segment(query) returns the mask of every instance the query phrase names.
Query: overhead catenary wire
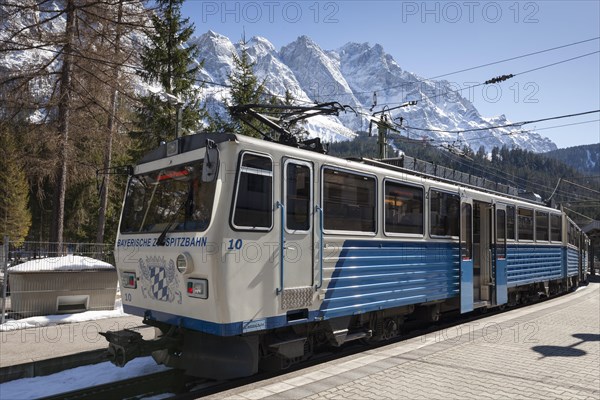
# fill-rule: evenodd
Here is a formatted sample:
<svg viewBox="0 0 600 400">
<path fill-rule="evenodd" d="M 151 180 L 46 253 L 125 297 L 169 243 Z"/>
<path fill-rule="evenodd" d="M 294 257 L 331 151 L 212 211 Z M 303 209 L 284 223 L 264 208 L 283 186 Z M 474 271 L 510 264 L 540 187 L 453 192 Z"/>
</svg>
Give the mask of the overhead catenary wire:
<svg viewBox="0 0 600 400">
<path fill-rule="evenodd" d="M 464 167 L 480 173 L 495 176 L 495 177 L 510 183 L 516 187 L 529 187 L 538 190 L 549 192 L 553 190 L 553 188 L 545 185 L 510 174 L 503 170 L 490 166 L 488 167 L 476 164 L 472 160 L 468 165 L 466 160 L 459 156 L 449 152 L 443 152 L 442 154 L 448 158 L 455 157 L 453 161 L 458 163 Z M 583 199 L 587 201 L 594 201 L 595 198 L 572 192 L 559 189 L 555 189 L 557 193 L 566 198 L 573 198 L 574 195 L 578 199 Z"/>
<path fill-rule="evenodd" d="M 501 125 L 497 125 L 489 127 L 481 128 L 475 128 L 459 130 L 448 130 L 429 128 L 423 128 L 408 126 L 405 127 L 415 130 L 431 132 L 437 132 L 457 134 L 460 133 L 480 131 L 512 127 L 520 127 L 524 125 L 541 122 L 560 119 L 569 118 L 595 113 L 599 113 L 600 109 L 596 109 L 598 110 L 593 110 L 576 113 L 569 114 L 550 117 L 533 120 L 529 120 L 507 124 Z"/>
<path fill-rule="evenodd" d="M 465 161 L 459 158 L 457 161 L 465 167 L 469 167 L 474 170 L 489 174 L 491 170 L 495 172 L 493 175 L 511 183 L 516 186 L 527 186 L 548 192 L 552 190 L 552 187 L 529 180 L 510 174 L 505 171 L 490 166 L 489 169 L 485 167 L 480 168 L 476 165 L 471 164 L 471 165 L 465 163 Z M 594 198 L 577 193 L 558 189 L 555 191 L 565 197 L 574 196 L 588 200 L 594 200 Z"/>
<path fill-rule="evenodd" d="M 500 134 L 504 136 L 509 136 L 527 133 L 531 132 L 533 130 L 537 131 L 554 129 L 559 128 L 579 125 L 597 122 L 600 122 L 600 119 L 594 119 L 596 120 L 591 120 L 573 123 L 567 124 L 556 125 L 545 127 L 526 130 L 514 131 Z M 479 136 L 471 138 L 461 138 L 460 141 L 463 142 L 468 142 L 479 141 L 484 139 L 493 138 L 497 138 L 498 135 L 491 134 L 486 136 Z M 447 143 L 447 140 L 441 139 L 428 139 L 427 141 L 431 143 L 438 142 Z M 403 128 L 409 129 L 412 127 L 403 126 Z M 487 130 L 491 128 L 482 128 L 482 130 Z M 577 177 L 575 179 L 581 179 L 583 178 Z"/>
<path fill-rule="evenodd" d="M 567 59 L 544 65 L 514 74 L 508 74 L 504 80 L 536 71 L 561 64 L 579 59 L 600 53 L 600 51 L 595 51 Z M 446 97 L 451 94 L 457 94 L 463 91 L 476 88 L 491 83 L 495 83 L 493 80 L 494 79 L 462 88 L 454 90 L 449 90 L 445 92 L 432 96 L 426 96 L 418 101 L 430 100 L 434 100 L 441 97 Z M 393 103 L 386 103 L 389 105 L 400 104 L 393 101 Z M 418 82 L 424 82 L 423 80 Z"/>
<path fill-rule="evenodd" d="M 564 180 L 562 181 L 575 186 L 589 191 L 598 194 L 600 194 L 600 191 L 589 188 L 580 184 L 575 183 L 567 180 Z"/>
<path fill-rule="evenodd" d="M 567 207 L 563 207 L 563 209 L 568 211 L 574 214 L 587 219 L 591 221 L 595 221 L 593 220 L 595 219 L 590 217 L 575 211 Z"/>
<path fill-rule="evenodd" d="M 510 79 L 510 78 L 528 73 L 557 65 L 575 60 L 595 54 L 600 53 L 600 51 L 596 51 L 563 60 L 527 70 L 514 74 L 505 75 L 502 80 Z M 440 130 L 420 128 L 406 126 L 406 128 L 427 131 L 434 132 L 457 133 L 484 130 L 495 128 L 517 126 L 521 126 L 516 124 L 509 124 L 502 126 L 462 130 Z M 468 89 L 470 89 L 485 85 L 485 82 L 455 90 L 451 90 L 434 96 L 427 96 L 418 101 L 429 100 L 433 100 L 439 97 L 446 96 L 452 93 L 458 93 Z M 391 102 L 393 103 L 386 103 L 383 107 L 389 106 L 402 103 Z M 542 122 L 545 120 L 540 120 L 538 121 L 527 121 L 527 123 Z M 360 114 L 370 117 L 368 114 L 361 112 Z M 591 112 L 597 112 L 596 110 Z"/>
<path fill-rule="evenodd" d="M 455 71 L 438 75 L 420 80 L 417 82 L 423 82 L 440 78 L 452 75 L 498 64 L 519 59 L 552 51 L 573 46 L 584 43 L 599 40 L 600 37 L 594 37 L 550 48 L 532 52 L 516 56 L 479 65 L 472 67 L 470 67 Z M 363 94 L 377 92 L 382 92 L 403 87 L 405 85 L 393 85 L 389 86 L 367 91 L 362 91 L 347 93 L 333 94 L 336 95 L 350 95 Z"/>
<path fill-rule="evenodd" d="M 448 76 L 481 68 L 515 60 L 556 50 L 600 39 L 600 37 L 591 38 L 567 44 L 533 52 L 492 62 L 480 65 L 473 67 L 463 69 L 456 71 L 435 76 L 427 79 L 431 80 L 440 78 Z"/>
<path fill-rule="evenodd" d="M 574 126 L 596 122 L 600 122 L 600 119 L 594 119 L 596 120 L 591 120 L 578 122 L 574 123 L 560 125 L 545 127 L 539 128 L 535 128 L 536 131 L 554 129 L 564 127 Z"/>
</svg>

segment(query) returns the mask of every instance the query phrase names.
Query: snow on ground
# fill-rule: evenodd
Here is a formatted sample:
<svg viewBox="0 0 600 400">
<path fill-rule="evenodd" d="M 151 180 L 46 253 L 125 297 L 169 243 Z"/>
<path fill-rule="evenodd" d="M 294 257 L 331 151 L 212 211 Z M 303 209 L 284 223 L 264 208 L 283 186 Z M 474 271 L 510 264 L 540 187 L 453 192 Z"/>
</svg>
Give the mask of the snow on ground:
<svg viewBox="0 0 600 400">
<path fill-rule="evenodd" d="M 71 323 L 75 323 L 91 321 L 108 318 L 113 318 L 126 316 L 129 315 L 123 312 L 121 300 L 117 299 L 114 310 L 94 311 L 88 311 L 80 313 L 70 314 L 40 316 L 32 317 L 16 320 L 8 320 L 3 324 L 0 325 L 0 332 L 5 332 L 30 328 L 38 328 L 46 326 Z"/>
<path fill-rule="evenodd" d="M 149 374 L 166 370 L 167 368 L 161 365 L 157 365 L 151 357 L 142 357 L 130 361 L 125 368 L 119 368 L 108 362 L 74 368 L 47 376 L 19 379 L 0 384 L 0 399 L 15 400 L 40 398 L 87 387 Z M 74 323 L 126 316 L 122 309 L 121 299 L 117 299 L 114 310 L 100 311 L 90 311 L 74 314 L 39 316 L 16 320 L 9 320 L 0 326 L 0 331 L 7 331 L 60 324 Z M 154 396 L 145 400 L 157 400 L 171 396 L 167 394 L 163 396 Z"/>
<path fill-rule="evenodd" d="M 50 375 L 41 377 L 19 379 L 0 384 L 0 398 L 15 400 L 40 398 L 83 388 L 112 382 L 163 371 L 169 369 L 161 365 L 157 365 L 151 357 L 142 357 L 130 361 L 125 368 L 119 368 L 108 362 L 74 368 Z"/>
</svg>

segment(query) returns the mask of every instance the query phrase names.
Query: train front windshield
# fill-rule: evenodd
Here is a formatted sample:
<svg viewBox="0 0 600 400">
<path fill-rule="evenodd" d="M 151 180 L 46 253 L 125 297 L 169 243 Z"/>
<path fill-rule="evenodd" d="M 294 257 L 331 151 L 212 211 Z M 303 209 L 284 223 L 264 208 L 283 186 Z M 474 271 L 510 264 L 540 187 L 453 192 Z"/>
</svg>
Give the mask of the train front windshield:
<svg viewBox="0 0 600 400">
<path fill-rule="evenodd" d="M 215 191 L 215 182 L 201 182 L 203 161 L 196 161 L 191 163 L 133 176 L 130 180 L 127 191 L 120 229 L 120 233 L 160 233 L 166 230 L 171 232 L 186 231 L 202 231 L 206 230 L 210 222 Z"/>
</svg>

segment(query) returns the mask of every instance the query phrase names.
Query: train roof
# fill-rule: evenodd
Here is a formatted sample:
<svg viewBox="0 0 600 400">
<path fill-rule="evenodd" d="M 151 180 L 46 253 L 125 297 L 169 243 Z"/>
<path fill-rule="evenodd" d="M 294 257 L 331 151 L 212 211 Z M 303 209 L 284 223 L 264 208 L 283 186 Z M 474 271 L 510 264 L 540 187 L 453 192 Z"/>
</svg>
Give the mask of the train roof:
<svg viewBox="0 0 600 400">
<path fill-rule="evenodd" d="M 162 142 L 159 147 L 151 151 L 143 156 L 137 164 L 142 164 L 162 159 L 168 156 L 167 151 L 168 147 L 173 143 L 178 143 L 178 149 L 177 153 L 183 153 L 206 147 L 207 140 L 210 140 L 218 144 L 224 142 L 237 140 L 237 136 L 232 133 L 200 133 L 183 136 L 171 142 Z"/>
<path fill-rule="evenodd" d="M 176 143 L 178 147 L 177 152 L 179 154 L 206 147 L 207 139 L 216 143 L 231 142 L 246 143 L 260 146 L 268 152 L 269 147 L 280 148 L 288 148 L 290 153 L 300 152 L 305 155 L 311 154 L 311 158 L 319 159 L 323 162 L 344 163 L 351 163 L 357 166 L 363 166 L 367 169 L 393 171 L 427 180 L 469 189 L 528 204 L 554 209 L 539 201 L 535 201 L 518 195 L 497 191 L 484 187 L 438 176 L 424 172 L 402 167 L 388 162 L 390 160 L 378 160 L 366 158 L 343 158 L 319 153 L 286 145 L 257 138 L 225 132 L 219 133 L 201 133 L 186 135 L 168 143 L 163 143 L 156 149 L 148 153 L 137 164 L 142 164 L 162 159 L 168 156 L 168 147 Z M 352 166 L 344 165 L 347 168 Z"/>
</svg>

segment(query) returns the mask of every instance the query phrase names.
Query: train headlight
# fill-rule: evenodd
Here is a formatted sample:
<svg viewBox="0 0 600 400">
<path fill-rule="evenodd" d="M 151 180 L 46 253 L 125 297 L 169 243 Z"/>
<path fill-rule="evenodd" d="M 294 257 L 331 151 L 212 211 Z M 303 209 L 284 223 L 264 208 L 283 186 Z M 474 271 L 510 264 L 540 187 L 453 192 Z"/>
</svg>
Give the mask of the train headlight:
<svg viewBox="0 0 600 400">
<path fill-rule="evenodd" d="M 208 298 L 208 281 L 205 279 L 187 279 L 187 292 L 188 296 L 197 298 L 206 299 Z"/>
<path fill-rule="evenodd" d="M 122 285 L 123 288 L 130 288 L 134 289 L 137 288 L 137 281 L 136 274 L 133 272 L 124 272 L 121 277 Z"/>
<path fill-rule="evenodd" d="M 178 256 L 176 260 L 176 266 L 178 271 L 183 274 L 188 274 L 192 272 L 194 268 L 193 264 L 193 260 L 189 253 L 183 253 L 179 255 Z"/>
</svg>

